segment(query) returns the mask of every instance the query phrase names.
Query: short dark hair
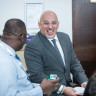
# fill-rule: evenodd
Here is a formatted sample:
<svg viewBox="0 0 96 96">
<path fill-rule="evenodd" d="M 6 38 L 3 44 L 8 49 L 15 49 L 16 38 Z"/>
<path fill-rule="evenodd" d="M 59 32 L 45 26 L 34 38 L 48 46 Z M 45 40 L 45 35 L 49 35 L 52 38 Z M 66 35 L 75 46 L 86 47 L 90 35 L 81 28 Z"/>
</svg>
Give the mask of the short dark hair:
<svg viewBox="0 0 96 96">
<path fill-rule="evenodd" d="M 90 78 L 87 85 L 85 89 L 84 96 L 96 96 L 96 71 Z"/>
<path fill-rule="evenodd" d="M 17 32 L 19 32 L 20 29 L 23 28 L 26 30 L 25 24 L 22 20 L 14 18 L 15 19 L 10 19 L 6 22 L 4 27 L 3 34 L 9 35 L 14 34 Z"/>
</svg>

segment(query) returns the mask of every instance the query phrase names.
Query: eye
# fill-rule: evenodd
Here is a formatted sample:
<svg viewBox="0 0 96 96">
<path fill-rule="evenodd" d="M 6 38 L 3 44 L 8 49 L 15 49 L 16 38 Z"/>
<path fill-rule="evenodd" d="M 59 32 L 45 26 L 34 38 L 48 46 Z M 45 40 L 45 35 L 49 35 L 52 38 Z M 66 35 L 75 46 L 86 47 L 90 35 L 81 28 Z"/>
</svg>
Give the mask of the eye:
<svg viewBox="0 0 96 96">
<path fill-rule="evenodd" d="M 48 22 L 44 22 L 44 25 L 49 25 L 49 23 Z"/>
<path fill-rule="evenodd" d="M 53 20 L 52 25 L 56 25 L 57 23 L 58 22 L 54 21 Z"/>
</svg>

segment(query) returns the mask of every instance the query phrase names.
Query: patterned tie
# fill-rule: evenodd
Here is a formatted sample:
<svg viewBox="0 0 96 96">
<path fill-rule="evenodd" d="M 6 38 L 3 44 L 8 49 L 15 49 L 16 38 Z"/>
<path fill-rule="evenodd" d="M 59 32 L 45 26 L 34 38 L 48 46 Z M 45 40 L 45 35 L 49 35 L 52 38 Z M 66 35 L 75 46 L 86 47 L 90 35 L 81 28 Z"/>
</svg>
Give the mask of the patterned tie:
<svg viewBox="0 0 96 96">
<path fill-rule="evenodd" d="M 61 55 L 56 43 L 56 40 L 54 39 L 50 41 L 54 42 L 53 43 L 54 47 L 56 50 L 62 62 L 62 63 L 64 70 L 64 79 L 65 77 L 64 81 L 64 85 L 67 85 L 66 79 L 67 81 L 65 73 L 66 69 Z"/>
<path fill-rule="evenodd" d="M 21 63 L 21 61 L 17 54 L 15 56 Z"/>
<path fill-rule="evenodd" d="M 57 46 L 56 41 L 54 38 L 52 41 L 51 39 L 52 43 L 53 41 L 54 47 L 56 50 L 62 62 L 64 67 L 65 67 L 64 64 L 62 57 L 59 50 Z"/>
</svg>

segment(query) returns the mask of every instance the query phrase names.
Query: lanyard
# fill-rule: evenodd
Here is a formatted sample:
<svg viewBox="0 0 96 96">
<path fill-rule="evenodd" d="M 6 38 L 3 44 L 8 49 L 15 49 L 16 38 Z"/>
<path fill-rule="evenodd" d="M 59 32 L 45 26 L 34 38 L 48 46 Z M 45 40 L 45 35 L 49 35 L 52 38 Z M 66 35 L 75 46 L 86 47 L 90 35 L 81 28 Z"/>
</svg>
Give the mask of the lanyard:
<svg viewBox="0 0 96 96">
<path fill-rule="evenodd" d="M 13 53 L 5 46 L 1 43 L 0 42 L 0 46 L 6 50 L 12 57 L 13 55 Z M 27 74 L 27 72 L 26 72 L 24 67 L 21 62 L 20 60 L 19 62 L 20 66 L 25 73 L 26 73 L 27 77 L 28 81 L 29 79 L 29 74 Z"/>
</svg>

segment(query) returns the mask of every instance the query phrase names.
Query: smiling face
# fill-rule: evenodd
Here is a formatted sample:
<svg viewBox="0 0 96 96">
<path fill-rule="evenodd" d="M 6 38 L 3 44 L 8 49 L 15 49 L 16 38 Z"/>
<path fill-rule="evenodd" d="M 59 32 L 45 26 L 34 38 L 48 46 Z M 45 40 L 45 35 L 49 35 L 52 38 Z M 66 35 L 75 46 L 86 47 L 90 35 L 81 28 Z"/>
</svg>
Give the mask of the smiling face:
<svg viewBox="0 0 96 96">
<path fill-rule="evenodd" d="M 47 37 L 48 38 L 53 39 L 54 38 L 58 28 L 59 24 L 58 19 L 56 15 L 56 14 L 51 11 L 46 11 L 46 12 L 42 14 L 40 21 L 38 24 L 41 31 L 42 31 L 43 35 Z"/>
</svg>

